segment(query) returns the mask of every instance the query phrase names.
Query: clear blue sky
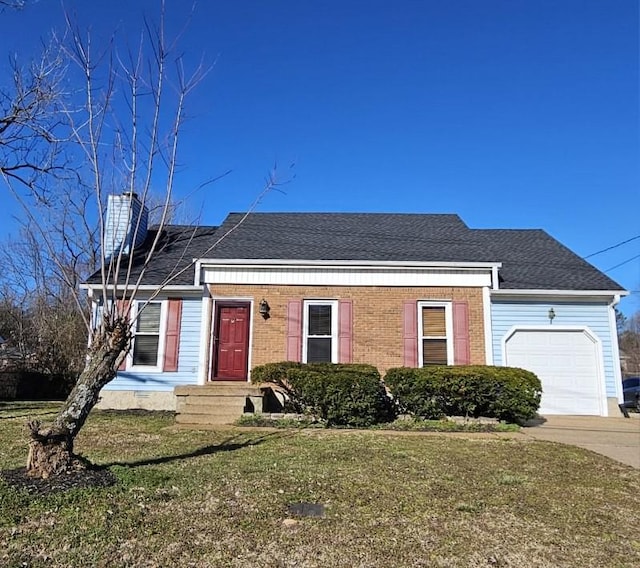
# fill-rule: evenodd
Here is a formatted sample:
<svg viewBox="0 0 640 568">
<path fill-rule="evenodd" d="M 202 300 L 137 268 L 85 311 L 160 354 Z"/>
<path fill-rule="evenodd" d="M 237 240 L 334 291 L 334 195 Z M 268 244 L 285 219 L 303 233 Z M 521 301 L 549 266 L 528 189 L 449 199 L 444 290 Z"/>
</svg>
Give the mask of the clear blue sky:
<svg viewBox="0 0 640 568">
<path fill-rule="evenodd" d="M 203 209 L 202 223 L 218 224 L 228 212 L 245 210 L 259 191 L 265 174 L 275 160 L 284 168 L 294 160 L 296 177 L 283 194 L 273 192 L 259 208 L 264 211 L 456 212 L 472 228 L 543 228 L 582 257 L 640 234 L 639 14 L 637 0 L 332 0 L 310 2 L 298 0 L 201 0 L 182 45 L 188 57 L 217 61 L 215 67 L 190 100 L 191 119 L 184 132 L 181 156 L 185 167 L 179 180 L 179 191 L 187 195 L 199 182 L 232 168 L 232 174 L 192 197 L 191 210 Z M 27 59 L 52 27 L 62 27 L 62 10 L 57 0 L 39 0 L 19 13 L 1 13 L 0 55 L 13 52 Z M 99 36 L 106 37 L 117 27 L 123 36 L 140 32 L 143 14 L 155 18 L 158 2 L 151 0 L 68 0 L 64 5 Z M 590 260 L 603 271 L 640 254 L 640 238 Z M 607 273 L 629 290 L 640 290 L 640 258 Z M 167 1 L 174 25 L 184 22 L 190 2 Z M 12 231 L 11 203 L 0 211 L 2 233 Z M 636 293 L 621 304 L 626 314 L 640 309 L 640 294 Z M 0 81 L 7 65 L 0 60 Z M 10 199 L 1 188 L 2 203 Z"/>
</svg>

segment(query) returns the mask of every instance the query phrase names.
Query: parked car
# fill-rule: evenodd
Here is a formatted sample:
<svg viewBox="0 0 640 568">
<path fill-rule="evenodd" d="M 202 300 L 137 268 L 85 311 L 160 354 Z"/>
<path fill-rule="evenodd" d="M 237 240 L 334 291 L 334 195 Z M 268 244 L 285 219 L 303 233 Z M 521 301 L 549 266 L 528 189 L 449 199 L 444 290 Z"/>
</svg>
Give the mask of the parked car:
<svg viewBox="0 0 640 568">
<path fill-rule="evenodd" d="M 623 403 L 624 407 L 634 409 L 640 412 L 640 377 L 629 377 L 622 380 L 624 401 Z"/>
</svg>

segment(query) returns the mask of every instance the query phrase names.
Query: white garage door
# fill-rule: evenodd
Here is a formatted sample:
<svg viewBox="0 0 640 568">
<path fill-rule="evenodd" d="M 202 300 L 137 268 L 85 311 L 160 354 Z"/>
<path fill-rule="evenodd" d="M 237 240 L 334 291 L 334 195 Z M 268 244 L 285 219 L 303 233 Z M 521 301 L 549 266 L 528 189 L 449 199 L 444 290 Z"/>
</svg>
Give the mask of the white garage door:
<svg viewBox="0 0 640 568">
<path fill-rule="evenodd" d="M 537 374 L 541 381 L 543 390 L 539 414 L 602 415 L 601 394 L 597 345 L 593 338 L 584 331 L 550 330 L 518 330 L 506 340 L 505 362 L 509 366 L 524 368 Z"/>
</svg>

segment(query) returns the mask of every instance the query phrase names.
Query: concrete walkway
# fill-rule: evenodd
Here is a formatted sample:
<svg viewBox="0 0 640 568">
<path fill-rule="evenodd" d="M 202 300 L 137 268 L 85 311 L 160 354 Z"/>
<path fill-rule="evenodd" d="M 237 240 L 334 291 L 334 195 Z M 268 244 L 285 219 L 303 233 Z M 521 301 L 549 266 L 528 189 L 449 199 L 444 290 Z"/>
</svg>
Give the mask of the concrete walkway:
<svg viewBox="0 0 640 568">
<path fill-rule="evenodd" d="M 630 418 L 614 417 L 607 418 L 583 416 L 545 416 L 545 421 L 540 424 L 526 427 L 521 430 L 524 435 L 539 440 L 544 440 L 573 445 L 590 450 L 636 468 L 640 469 L 640 415 L 632 414 Z"/>
</svg>

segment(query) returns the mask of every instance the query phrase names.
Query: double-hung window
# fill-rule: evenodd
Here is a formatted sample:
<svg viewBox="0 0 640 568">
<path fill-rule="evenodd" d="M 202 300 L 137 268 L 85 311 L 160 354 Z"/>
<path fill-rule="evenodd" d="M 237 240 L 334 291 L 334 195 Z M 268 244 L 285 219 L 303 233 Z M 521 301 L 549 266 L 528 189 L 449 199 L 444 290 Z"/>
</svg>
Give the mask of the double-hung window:
<svg viewBox="0 0 640 568">
<path fill-rule="evenodd" d="M 451 302 L 418 302 L 418 346 L 419 366 L 440 365 L 454 364 L 453 346 L 453 327 Z"/>
<path fill-rule="evenodd" d="M 160 369 L 160 357 L 162 346 L 162 338 L 163 304 L 159 301 L 154 301 L 147 303 L 144 301 L 137 301 L 135 307 L 135 324 L 132 331 L 133 335 L 132 341 L 131 360 L 132 367 L 146 367 L 152 369 Z"/>
<path fill-rule="evenodd" d="M 338 302 L 333 300 L 308 300 L 304 302 L 303 327 L 303 362 L 307 363 L 324 362 L 338 363 Z"/>
</svg>

